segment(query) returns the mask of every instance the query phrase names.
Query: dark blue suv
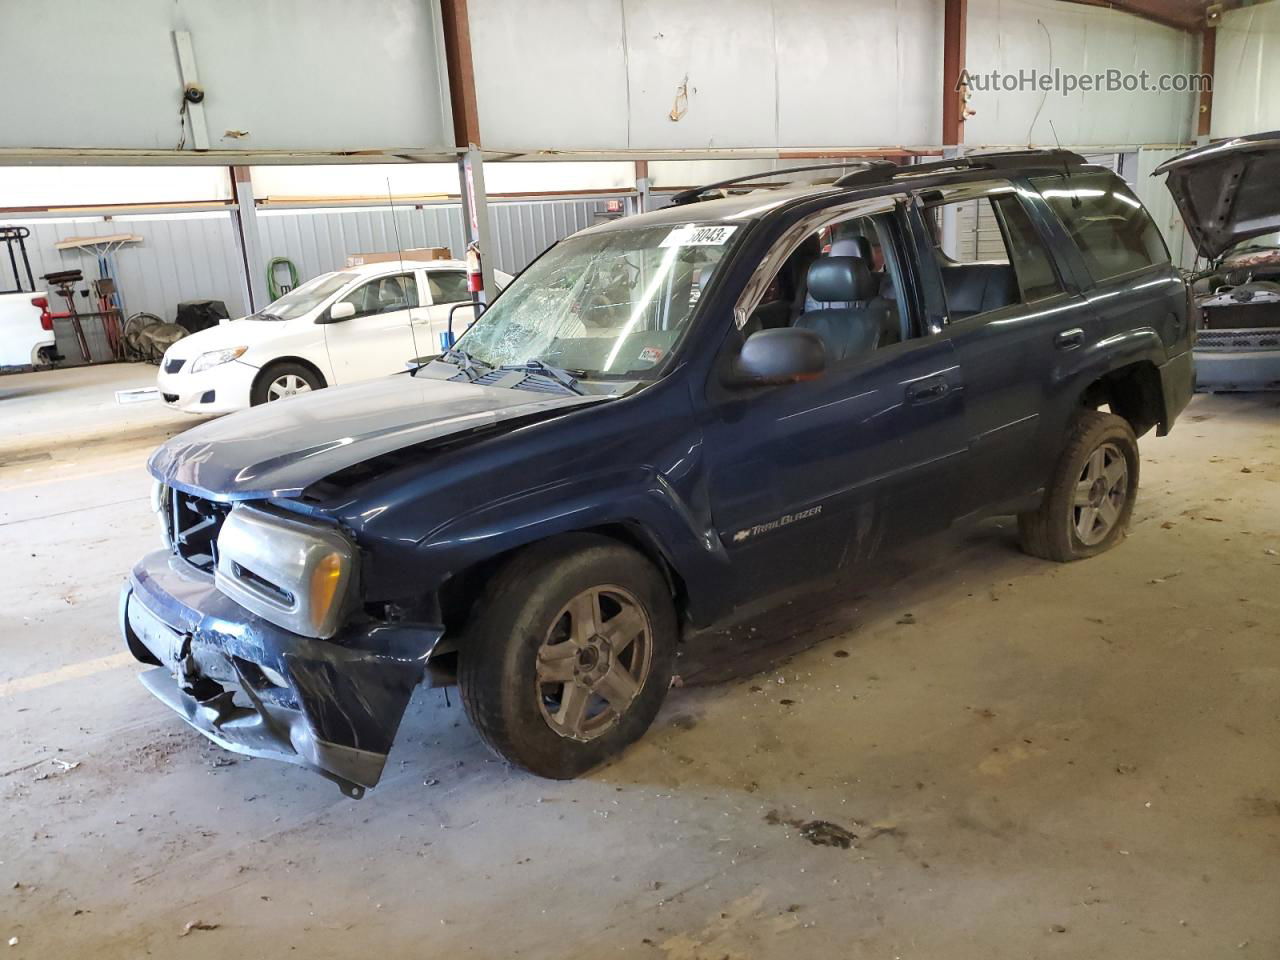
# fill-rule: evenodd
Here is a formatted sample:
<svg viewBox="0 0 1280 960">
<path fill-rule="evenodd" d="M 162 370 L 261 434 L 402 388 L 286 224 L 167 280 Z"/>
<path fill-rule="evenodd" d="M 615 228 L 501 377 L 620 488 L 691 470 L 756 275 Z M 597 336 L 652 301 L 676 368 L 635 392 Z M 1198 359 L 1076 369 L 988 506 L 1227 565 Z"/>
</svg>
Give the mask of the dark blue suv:
<svg viewBox="0 0 1280 960">
<path fill-rule="evenodd" d="M 963 519 L 1016 513 L 1026 551 L 1059 562 L 1092 556 L 1122 539 L 1138 490 L 1138 435 L 1168 431 L 1192 393 L 1190 294 L 1144 208 L 1118 177 L 1067 152 L 1022 152 L 911 166 L 869 165 L 829 182 L 769 189 L 743 181 L 685 192 L 664 210 L 596 226 L 556 244 L 521 274 L 449 351 L 384 380 L 284 400 L 200 426 L 166 443 L 149 461 L 166 544 L 135 566 L 121 594 L 121 628 L 151 690 L 204 734 L 233 751 L 297 762 L 334 779 L 352 797 L 377 782 L 413 688 L 423 680 L 458 683 L 471 721 L 498 754 L 538 774 L 565 779 L 593 767 L 643 734 L 665 699 L 680 639 L 758 610 L 779 595 Z"/>
</svg>

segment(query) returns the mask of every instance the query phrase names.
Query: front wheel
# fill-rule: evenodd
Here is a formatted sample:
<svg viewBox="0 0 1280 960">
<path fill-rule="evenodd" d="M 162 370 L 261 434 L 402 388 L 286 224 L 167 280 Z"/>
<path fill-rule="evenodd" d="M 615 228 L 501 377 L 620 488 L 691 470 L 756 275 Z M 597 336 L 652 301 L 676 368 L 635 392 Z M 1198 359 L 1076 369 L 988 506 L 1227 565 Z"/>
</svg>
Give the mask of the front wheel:
<svg viewBox="0 0 1280 960">
<path fill-rule="evenodd" d="M 514 558 L 488 585 L 460 653 L 459 683 L 466 712 L 488 746 L 498 755 L 537 775 L 566 780 L 597 766 L 643 735 L 654 719 L 671 683 L 677 631 L 671 596 L 665 580 L 647 559 L 615 541 L 591 535 L 572 535 L 535 546 Z"/>
<path fill-rule="evenodd" d="M 1093 556 L 1114 546 L 1125 534 L 1133 511 L 1139 480 L 1139 454 L 1136 437 L 1128 421 L 1114 414 L 1086 410 L 1076 420 L 1038 510 L 1018 515 L 1021 545 L 1028 554 L 1062 563 Z"/>
<path fill-rule="evenodd" d="M 266 368 L 257 378 L 251 392 L 251 405 L 256 406 L 319 389 L 325 386 L 324 381 L 310 368 L 298 363 L 283 362 L 274 364 Z"/>
</svg>

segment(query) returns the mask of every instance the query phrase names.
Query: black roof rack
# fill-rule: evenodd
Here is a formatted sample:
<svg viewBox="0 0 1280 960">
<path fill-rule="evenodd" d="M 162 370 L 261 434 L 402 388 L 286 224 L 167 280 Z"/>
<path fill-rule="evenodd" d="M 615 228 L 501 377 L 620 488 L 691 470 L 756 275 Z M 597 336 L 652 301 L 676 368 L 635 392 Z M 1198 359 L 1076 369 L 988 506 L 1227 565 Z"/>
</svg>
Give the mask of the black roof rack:
<svg viewBox="0 0 1280 960">
<path fill-rule="evenodd" d="M 835 179 L 835 187 L 866 186 L 902 179 L 931 176 L 949 171 L 1014 169 L 1019 170 L 1061 170 L 1089 163 L 1084 157 L 1071 151 L 1056 149 L 1052 150 L 1023 150 L 978 154 L 911 165 L 901 165 L 885 159 L 874 158 L 791 167 L 749 174 L 703 185 L 678 192 L 670 199 L 670 207 L 699 202 L 707 192 L 724 187 L 779 175 L 853 167 L 862 168 Z"/>
<path fill-rule="evenodd" d="M 760 172 L 727 179 L 684 190 L 673 195 L 670 201 L 672 207 L 697 202 L 709 191 L 753 180 L 787 174 L 854 167 L 874 168 L 880 166 L 899 167 L 891 161 L 880 159 L 863 159 L 792 167 Z"/>
<path fill-rule="evenodd" d="M 1053 150 L 1025 150 L 980 154 L 905 166 L 892 165 L 892 169 L 880 166 L 848 174 L 834 181 L 836 186 L 861 186 L 901 179 L 930 176 L 949 171 L 1015 169 L 1043 169 L 1060 170 L 1066 167 L 1085 165 L 1089 162 L 1083 157 L 1071 151 L 1057 149 Z"/>
</svg>

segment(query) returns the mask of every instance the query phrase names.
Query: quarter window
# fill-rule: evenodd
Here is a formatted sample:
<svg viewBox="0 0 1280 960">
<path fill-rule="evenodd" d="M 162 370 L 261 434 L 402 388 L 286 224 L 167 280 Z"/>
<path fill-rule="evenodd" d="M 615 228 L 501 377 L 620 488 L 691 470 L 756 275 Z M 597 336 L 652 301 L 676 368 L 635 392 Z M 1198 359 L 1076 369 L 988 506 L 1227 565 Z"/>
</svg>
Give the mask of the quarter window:
<svg viewBox="0 0 1280 960">
<path fill-rule="evenodd" d="M 1137 199 L 1124 184 L 1112 175 L 1100 173 L 1038 178 L 1032 181 L 1063 224 L 1082 256 L 1093 279 L 1097 281 L 1119 276 L 1169 261 L 1169 253 L 1158 229 Z"/>
</svg>

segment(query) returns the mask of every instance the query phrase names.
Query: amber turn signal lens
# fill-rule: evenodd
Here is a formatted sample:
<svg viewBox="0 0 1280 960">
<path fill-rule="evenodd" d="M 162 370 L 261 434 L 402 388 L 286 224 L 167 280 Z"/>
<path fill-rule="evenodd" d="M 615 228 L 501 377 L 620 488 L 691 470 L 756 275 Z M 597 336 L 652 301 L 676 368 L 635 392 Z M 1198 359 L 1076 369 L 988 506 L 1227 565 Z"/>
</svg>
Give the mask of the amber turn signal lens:
<svg viewBox="0 0 1280 960">
<path fill-rule="evenodd" d="M 319 624 L 323 622 L 335 599 L 342 575 L 342 559 L 338 553 L 329 553 L 318 562 L 312 571 L 309 594 L 310 614 L 312 623 Z"/>
</svg>

